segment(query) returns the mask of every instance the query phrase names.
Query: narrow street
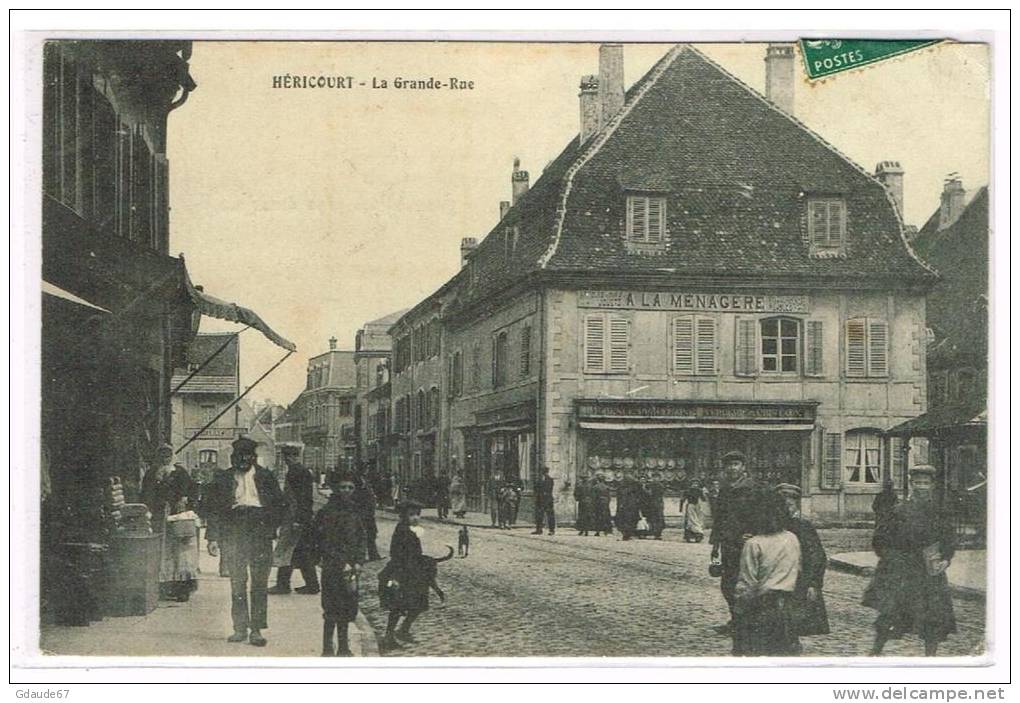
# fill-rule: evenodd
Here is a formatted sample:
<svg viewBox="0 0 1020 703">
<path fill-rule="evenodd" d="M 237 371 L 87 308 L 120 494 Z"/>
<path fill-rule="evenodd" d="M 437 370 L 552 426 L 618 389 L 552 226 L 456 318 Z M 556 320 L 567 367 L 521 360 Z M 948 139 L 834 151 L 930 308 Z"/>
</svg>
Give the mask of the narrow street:
<svg viewBox="0 0 1020 703">
<path fill-rule="evenodd" d="M 714 632 L 712 627 L 725 621 L 726 606 L 719 591 L 719 580 L 708 576 L 709 545 L 683 543 L 677 530 L 667 530 L 663 541 L 643 540 L 621 541 L 619 536 L 581 537 L 567 527 L 551 537 L 531 535 L 528 525 L 511 530 L 471 529 L 471 555 L 465 559 L 456 557 L 439 565 L 439 584 L 448 597 L 443 606 L 433 594 L 431 609 L 420 618 L 413 632 L 419 642 L 390 656 L 730 656 L 730 639 Z M 805 656 L 864 656 L 871 643 L 874 612 L 858 604 L 868 579 L 829 570 L 824 591 L 833 634 L 803 639 Z M 983 603 L 954 599 L 959 632 L 940 648 L 940 656 L 973 655 L 982 652 Z M 387 613 L 379 611 L 375 575 L 385 562 L 369 563 L 363 581 L 362 610 L 381 634 Z M 444 556 L 447 544 L 456 546 L 456 526 L 425 520 L 425 551 L 432 556 Z M 888 656 L 922 656 L 922 642 L 909 638 L 886 645 Z M 380 545 L 386 547 L 395 521 L 389 515 L 379 517 Z"/>
</svg>

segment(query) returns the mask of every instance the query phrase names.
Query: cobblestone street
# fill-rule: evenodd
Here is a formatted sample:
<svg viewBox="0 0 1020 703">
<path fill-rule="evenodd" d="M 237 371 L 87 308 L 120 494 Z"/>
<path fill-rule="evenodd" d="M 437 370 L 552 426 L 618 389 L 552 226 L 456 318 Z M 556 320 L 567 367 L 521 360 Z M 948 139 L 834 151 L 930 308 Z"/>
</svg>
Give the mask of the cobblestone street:
<svg viewBox="0 0 1020 703">
<path fill-rule="evenodd" d="M 580 537 L 568 527 L 551 537 L 531 535 L 529 526 L 511 530 L 471 529 L 471 553 L 467 559 L 455 558 L 439 565 L 439 583 L 448 597 L 444 606 L 433 595 L 431 609 L 420 618 L 414 629 L 418 643 L 390 655 L 401 656 L 729 656 L 730 640 L 711 629 L 727 619 L 718 579 L 708 576 L 709 545 L 683 543 L 677 530 L 667 530 L 663 541 L 641 540 L 621 541 L 618 535 L 606 537 Z M 864 656 L 871 643 L 874 612 L 858 604 L 868 579 L 830 570 L 826 577 L 825 595 L 833 632 L 828 636 L 804 638 L 804 656 Z M 939 656 L 973 655 L 983 651 L 984 603 L 954 599 L 959 631 L 940 647 Z M 374 577 L 384 562 L 377 562 L 366 567 L 361 608 L 380 634 L 385 630 L 386 613 L 379 610 Z M 424 520 L 426 553 L 441 557 L 447 544 L 456 546 L 456 526 Z M 916 637 L 888 643 L 888 656 L 922 656 L 924 647 Z M 380 544 L 384 554 L 395 521 L 389 515 L 379 518 Z"/>
</svg>

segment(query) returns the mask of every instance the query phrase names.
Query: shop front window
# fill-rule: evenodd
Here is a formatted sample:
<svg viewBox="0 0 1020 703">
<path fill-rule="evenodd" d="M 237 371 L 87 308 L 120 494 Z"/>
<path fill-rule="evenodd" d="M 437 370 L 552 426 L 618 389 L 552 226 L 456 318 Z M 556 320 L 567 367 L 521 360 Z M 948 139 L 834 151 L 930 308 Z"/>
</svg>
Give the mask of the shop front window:
<svg viewBox="0 0 1020 703">
<path fill-rule="evenodd" d="M 786 318 L 769 318 L 761 321 L 761 367 L 763 372 L 770 373 L 797 373 L 800 367 L 799 360 L 800 338 L 800 326 L 798 320 Z"/>
<path fill-rule="evenodd" d="M 848 484 L 857 485 L 873 485 L 880 484 L 882 480 L 881 473 L 881 438 L 877 433 L 870 431 L 853 431 L 847 433 L 845 451 L 845 468 Z"/>
</svg>

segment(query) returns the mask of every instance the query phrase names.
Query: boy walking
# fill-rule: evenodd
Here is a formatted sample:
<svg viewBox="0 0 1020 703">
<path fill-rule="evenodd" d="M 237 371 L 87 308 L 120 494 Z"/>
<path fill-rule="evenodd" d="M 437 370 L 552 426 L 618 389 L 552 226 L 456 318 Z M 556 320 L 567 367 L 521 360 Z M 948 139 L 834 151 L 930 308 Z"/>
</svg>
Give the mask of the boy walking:
<svg viewBox="0 0 1020 703">
<path fill-rule="evenodd" d="M 321 588 L 321 602 L 323 610 L 323 643 L 322 656 L 351 656 L 348 638 L 348 624 L 354 621 L 358 612 L 358 577 L 366 552 L 366 540 L 364 526 L 353 499 L 355 488 L 354 476 L 344 472 L 333 479 L 334 491 L 326 505 L 316 514 L 313 526 L 315 550 L 322 563 Z M 336 633 L 336 648 L 334 648 L 334 629 Z"/>
</svg>

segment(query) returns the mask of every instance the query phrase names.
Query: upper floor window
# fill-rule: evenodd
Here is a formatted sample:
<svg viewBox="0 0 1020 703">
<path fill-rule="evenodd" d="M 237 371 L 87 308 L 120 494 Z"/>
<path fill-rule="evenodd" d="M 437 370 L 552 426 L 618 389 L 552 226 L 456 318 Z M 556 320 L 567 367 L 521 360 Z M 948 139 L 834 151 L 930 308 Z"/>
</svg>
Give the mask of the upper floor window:
<svg viewBox="0 0 1020 703">
<path fill-rule="evenodd" d="M 463 394 L 464 385 L 463 358 L 462 352 L 458 349 L 450 358 L 450 368 L 449 397 L 457 397 Z"/>
<path fill-rule="evenodd" d="M 481 344 L 476 340 L 473 344 L 471 350 L 471 387 L 475 390 L 479 389 L 481 384 Z"/>
<path fill-rule="evenodd" d="M 666 216 L 666 198 L 661 196 L 652 196 L 632 195 L 627 197 L 626 230 L 626 236 L 628 243 L 643 245 L 661 245 L 664 239 Z"/>
<path fill-rule="evenodd" d="M 845 446 L 845 464 L 846 480 L 848 484 L 863 485 L 876 485 L 882 483 L 882 441 L 880 435 L 870 430 L 858 430 L 846 433 Z"/>
<path fill-rule="evenodd" d="M 507 369 L 508 361 L 508 336 L 506 331 L 502 331 L 493 338 L 493 387 L 500 387 L 507 384 L 508 377 Z"/>
<path fill-rule="evenodd" d="M 797 373 L 800 369 L 800 324 L 798 320 L 790 318 L 768 318 L 760 321 L 761 359 L 761 368 L 763 373 Z"/>
<path fill-rule="evenodd" d="M 850 377 L 882 377 L 888 375 L 888 354 L 889 334 L 888 325 L 884 320 L 872 318 L 855 318 L 846 321 L 846 374 Z"/>
<path fill-rule="evenodd" d="M 718 372 L 717 363 L 717 321 L 714 317 L 688 316 L 673 318 L 673 372 L 678 375 L 714 375 Z"/>
<path fill-rule="evenodd" d="M 417 394 L 417 402 L 415 422 L 415 427 L 418 429 L 423 429 L 427 426 L 428 418 L 427 397 L 424 390 L 419 390 Z"/>
<path fill-rule="evenodd" d="M 592 313 L 584 317 L 583 341 L 584 347 L 583 361 L 585 373 L 626 373 L 630 367 L 630 323 L 628 318 L 610 313 Z"/>
<path fill-rule="evenodd" d="M 808 203 L 808 235 L 813 253 L 841 253 L 844 244 L 846 227 L 846 210 L 844 198 L 811 198 Z"/>
</svg>

